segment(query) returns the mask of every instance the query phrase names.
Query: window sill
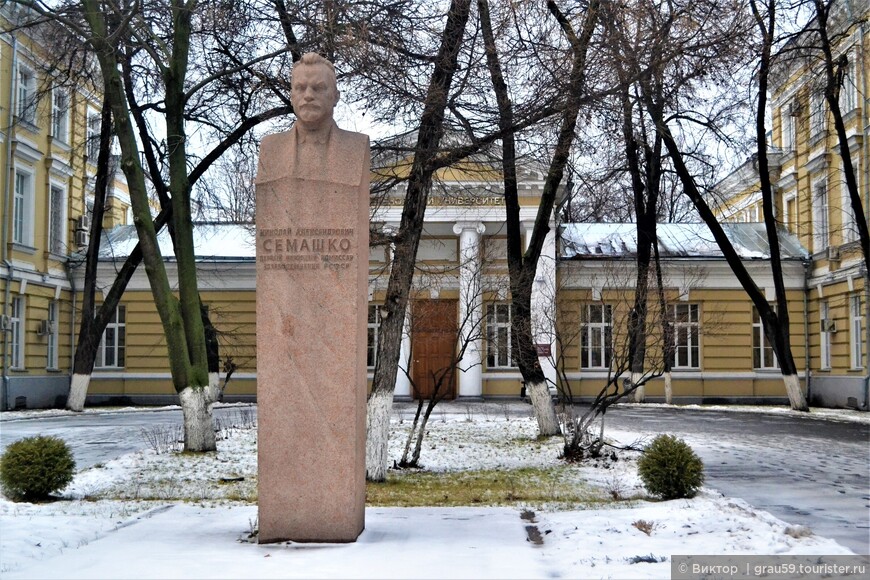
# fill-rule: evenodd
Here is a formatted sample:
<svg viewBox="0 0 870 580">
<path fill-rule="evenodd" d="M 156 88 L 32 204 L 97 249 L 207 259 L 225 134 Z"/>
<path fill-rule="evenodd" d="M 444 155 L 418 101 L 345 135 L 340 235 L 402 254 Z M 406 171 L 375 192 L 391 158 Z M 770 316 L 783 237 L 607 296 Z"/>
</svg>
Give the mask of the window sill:
<svg viewBox="0 0 870 580">
<path fill-rule="evenodd" d="M 17 126 L 24 129 L 33 134 L 38 134 L 40 131 L 39 127 L 36 125 L 34 120 L 24 119 L 23 120 L 20 116 L 16 118 L 15 122 Z"/>
<path fill-rule="evenodd" d="M 54 367 L 47 367 L 45 370 L 50 373 L 61 373 L 62 371 L 62 369 Z"/>
<path fill-rule="evenodd" d="M 37 249 L 29 245 L 18 243 L 13 242 L 12 247 L 13 251 L 17 251 L 28 254 L 33 255 L 37 253 Z"/>
</svg>

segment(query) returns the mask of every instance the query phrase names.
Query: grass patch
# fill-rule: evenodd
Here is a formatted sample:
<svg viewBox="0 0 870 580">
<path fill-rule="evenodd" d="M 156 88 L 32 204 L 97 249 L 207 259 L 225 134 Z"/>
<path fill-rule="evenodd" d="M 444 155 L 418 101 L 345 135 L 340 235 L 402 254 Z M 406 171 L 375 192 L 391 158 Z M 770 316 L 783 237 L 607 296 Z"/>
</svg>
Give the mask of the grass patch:
<svg viewBox="0 0 870 580">
<path fill-rule="evenodd" d="M 601 490 L 580 483 L 568 476 L 565 468 L 526 468 L 510 470 L 487 470 L 431 473 L 423 471 L 390 472 L 386 483 L 367 483 L 366 505 L 376 507 L 414 507 L 433 506 L 440 507 L 463 506 L 500 506 L 558 504 L 568 507 L 575 507 L 613 501 L 603 496 Z"/>
</svg>

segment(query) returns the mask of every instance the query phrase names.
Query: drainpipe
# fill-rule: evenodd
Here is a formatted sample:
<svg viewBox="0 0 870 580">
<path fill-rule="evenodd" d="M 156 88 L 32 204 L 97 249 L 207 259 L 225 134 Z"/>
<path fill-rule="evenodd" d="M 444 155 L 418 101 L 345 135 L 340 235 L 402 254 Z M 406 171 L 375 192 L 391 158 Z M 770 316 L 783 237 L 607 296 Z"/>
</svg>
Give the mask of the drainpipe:
<svg viewBox="0 0 870 580">
<path fill-rule="evenodd" d="M 9 232 L 8 222 L 11 215 L 10 203 L 11 199 L 12 165 L 13 116 L 14 98 L 18 80 L 17 69 L 18 49 L 17 36 L 15 32 L 11 32 L 12 46 L 11 77 L 6 128 L 5 170 L 5 185 L 3 191 L 3 205 L 2 234 L 0 234 L 0 258 L 6 270 L 5 275 L 6 281 L 2 309 L 2 314 L 4 318 L 9 315 L 11 306 L 11 286 L 14 272 L 14 268 L 8 254 Z M 0 383 L 0 411 L 7 410 L 8 406 L 9 361 L 10 331 L 3 329 L 2 334 L 2 379 Z"/>
<path fill-rule="evenodd" d="M 808 404 L 811 397 L 811 375 L 810 368 L 811 364 L 809 342 L 809 324 L 808 319 L 809 305 L 809 295 L 810 289 L 808 284 L 810 275 L 810 271 L 812 263 L 810 259 L 803 259 L 802 262 L 804 269 L 803 315 L 805 363 L 805 372 L 804 370 L 806 388 L 807 392 L 806 396 Z"/>
</svg>

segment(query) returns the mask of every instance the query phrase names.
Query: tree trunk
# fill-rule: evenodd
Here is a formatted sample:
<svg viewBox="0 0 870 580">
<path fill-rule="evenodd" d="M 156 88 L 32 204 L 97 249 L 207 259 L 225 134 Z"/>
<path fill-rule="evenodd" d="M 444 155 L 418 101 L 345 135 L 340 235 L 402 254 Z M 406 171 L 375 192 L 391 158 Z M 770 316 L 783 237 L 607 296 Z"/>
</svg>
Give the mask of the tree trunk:
<svg viewBox="0 0 870 580">
<path fill-rule="evenodd" d="M 572 49 L 572 63 L 567 94 L 554 153 L 549 167 L 527 251 L 522 253 L 516 168 L 515 138 L 511 128 L 513 124 L 513 110 L 497 54 L 489 18 L 488 1 L 479 0 L 478 4 L 486 51 L 487 63 L 500 111 L 499 128 L 505 133 L 502 142 L 502 161 L 507 231 L 507 252 L 512 304 L 514 308 L 511 325 L 518 348 L 517 363 L 533 405 L 541 437 L 561 434 L 552 398 L 536 352 L 531 323 L 531 293 L 537 267 L 545 239 L 548 234 L 557 192 L 562 180 L 574 137 L 584 83 L 587 51 L 598 16 L 598 2 L 593 2 L 587 7 L 580 36 L 576 34 L 570 22 L 553 2 L 547 2 L 548 9 L 559 24 L 569 41 Z"/>
<path fill-rule="evenodd" d="M 89 385 L 101 336 L 109 320 L 109 307 L 101 307 L 99 315 L 95 318 L 95 302 L 97 273 L 102 227 L 109 181 L 115 175 L 109 175 L 110 151 L 112 136 L 111 126 L 112 120 L 110 106 L 104 101 L 101 110 L 100 142 L 97 160 L 97 174 L 95 180 L 94 201 L 89 232 L 89 241 L 85 258 L 84 288 L 82 294 L 81 319 L 73 364 L 73 376 L 66 404 L 67 409 L 77 412 L 83 411 Z M 114 304 L 110 312 L 114 313 Z"/>
<path fill-rule="evenodd" d="M 367 403 L 367 424 L 366 463 L 367 477 L 368 481 L 382 482 L 386 480 L 386 476 L 388 464 L 388 449 L 390 418 L 392 408 L 393 390 L 372 390 Z"/>
<path fill-rule="evenodd" d="M 546 380 L 538 380 L 536 381 L 526 382 L 526 391 L 530 398 L 538 425 L 538 432 L 540 436 L 552 436 L 561 434 L 561 430 L 557 415 L 555 410 L 555 406 L 549 389 L 549 385 Z"/>
<path fill-rule="evenodd" d="M 205 452 L 216 451 L 216 443 L 212 411 L 213 403 L 217 400 L 218 384 L 211 384 L 205 387 L 189 387 L 182 390 L 179 394 L 183 415 L 184 427 L 184 450 L 194 452 Z"/>
<path fill-rule="evenodd" d="M 367 405 L 367 426 L 366 459 L 367 478 L 371 481 L 384 481 L 386 477 L 388 453 L 389 422 L 398 369 L 403 325 L 412 283 L 417 250 L 419 244 L 434 167 L 432 163 L 444 131 L 444 112 L 453 78 L 458 65 L 458 57 L 470 11 L 470 0 L 452 0 L 444 30 L 422 113 L 416 148 L 408 182 L 400 225 L 395 244 L 395 249 L 387 291 L 387 297 L 383 307 L 386 316 L 381 325 L 382 340 L 379 344 L 372 389 Z"/>
<path fill-rule="evenodd" d="M 665 401 L 668 405 L 672 404 L 672 374 L 670 370 L 664 372 L 664 383 Z"/>
<path fill-rule="evenodd" d="M 91 374 L 83 374 L 73 373 L 71 380 L 70 390 L 66 404 L 66 409 L 78 412 L 83 411 L 91 377 Z"/>
</svg>

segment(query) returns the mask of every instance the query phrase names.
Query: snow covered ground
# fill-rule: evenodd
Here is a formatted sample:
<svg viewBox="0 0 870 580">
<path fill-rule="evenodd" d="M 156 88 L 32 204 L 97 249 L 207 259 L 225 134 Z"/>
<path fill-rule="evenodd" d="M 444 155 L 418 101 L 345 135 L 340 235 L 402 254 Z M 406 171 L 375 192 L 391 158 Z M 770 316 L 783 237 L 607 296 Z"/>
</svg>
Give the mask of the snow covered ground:
<svg viewBox="0 0 870 580">
<path fill-rule="evenodd" d="M 80 472 L 60 501 L 37 505 L 0 500 L 0 574 L 4 578 L 454 578 L 670 578 L 672 556 L 679 554 L 851 554 L 848 549 L 805 528 L 792 526 L 746 503 L 705 488 L 695 499 L 664 502 L 638 499 L 609 503 L 565 503 L 555 493 L 551 500 L 529 505 L 412 508 L 368 507 L 366 529 L 357 543 L 346 545 L 255 544 L 246 540 L 256 525 L 256 431 L 247 415 L 231 427 L 225 425 L 218 453 L 197 457 L 154 448 L 123 456 Z M 568 467 L 558 459 L 562 439 L 536 440 L 534 419 L 502 413 L 440 414 L 435 410 L 421 460 L 427 470 L 436 472 L 493 469 L 506 472 L 523 467 L 554 468 L 571 485 L 592 487 L 602 498 L 643 496 L 633 453 L 622 452 L 618 461 Z M 390 460 L 399 458 L 409 422 L 395 417 L 392 427 Z M 637 432 L 608 430 L 608 435 L 623 445 L 638 441 Z M 152 432 L 155 439 L 172 446 L 173 432 Z"/>
</svg>

